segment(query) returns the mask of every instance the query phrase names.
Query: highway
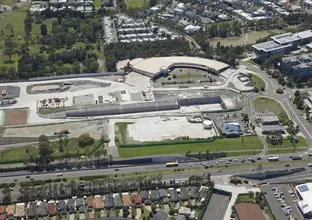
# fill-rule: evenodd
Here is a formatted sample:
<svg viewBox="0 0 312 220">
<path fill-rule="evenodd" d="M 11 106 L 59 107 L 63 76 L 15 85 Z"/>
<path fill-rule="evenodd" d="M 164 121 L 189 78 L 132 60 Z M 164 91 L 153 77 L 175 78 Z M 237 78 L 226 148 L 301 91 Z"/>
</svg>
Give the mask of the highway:
<svg viewBox="0 0 312 220">
<path fill-rule="evenodd" d="M 240 163 L 243 157 L 231 158 L 225 158 L 220 160 L 204 161 L 207 166 L 213 166 L 212 168 L 204 169 L 205 165 L 201 162 L 183 163 L 179 163 L 179 167 L 173 167 L 169 168 L 165 167 L 165 164 L 145 165 L 139 166 L 117 167 L 111 167 L 104 169 L 81 170 L 61 171 L 42 173 L 35 173 L 20 171 L 21 172 L 1 173 L 0 176 L 0 183 L 8 183 L 13 181 L 19 182 L 30 181 L 30 179 L 25 176 L 29 176 L 35 180 L 53 179 L 62 178 L 77 178 L 81 176 L 106 175 L 112 175 L 117 174 L 117 175 L 137 172 L 140 174 L 145 172 L 148 175 L 159 172 L 163 173 L 164 179 L 183 179 L 195 174 L 199 174 L 210 173 L 215 176 L 224 175 L 235 175 L 248 173 L 257 171 L 251 171 L 250 169 L 256 170 L 260 163 L 263 167 L 263 171 L 268 170 L 285 169 L 285 164 L 290 163 L 290 168 L 301 167 L 305 167 L 309 169 L 306 165 L 311 161 L 308 156 L 303 155 L 303 159 L 301 161 L 297 161 L 296 164 L 292 164 L 291 154 L 284 154 L 279 157 L 280 162 L 268 162 L 267 156 L 263 156 L 261 160 L 256 160 L 256 157 L 250 157 L 257 161 L 254 163 L 250 162 L 247 157 L 245 163 Z M 172 169 L 184 169 L 184 171 L 173 173 Z M 224 166 L 229 159 L 232 160 L 231 164 L 227 164 L 227 168 Z M 216 167 L 218 162 L 221 167 Z M 62 177 L 58 176 L 62 171 Z"/>
</svg>

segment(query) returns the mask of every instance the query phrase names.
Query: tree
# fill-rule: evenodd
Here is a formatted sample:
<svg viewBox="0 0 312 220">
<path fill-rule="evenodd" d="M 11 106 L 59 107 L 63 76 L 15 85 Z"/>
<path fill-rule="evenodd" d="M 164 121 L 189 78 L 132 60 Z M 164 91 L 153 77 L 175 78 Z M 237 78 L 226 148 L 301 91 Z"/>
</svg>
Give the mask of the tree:
<svg viewBox="0 0 312 220">
<path fill-rule="evenodd" d="M 156 4 L 156 0 L 149 0 L 149 5 L 150 7 L 154 7 Z"/>
<path fill-rule="evenodd" d="M 277 94 L 283 94 L 284 92 L 283 88 L 277 88 L 276 91 Z"/>
<path fill-rule="evenodd" d="M 312 85 L 312 78 L 309 78 L 307 82 L 308 87 L 310 87 L 311 89 Z"/>
<path fill-rule="evenodd" d="M 41 34 L 42 36 L 46 36 L 48 32 L 47 25 L 45 24 L 41 24 L 40 26 Z"/>
<path fill-rule="evenodd" d="M 17 75 L 15 67 L 11 66 L 10 68 L 9 66 L 8 73 L 8 77 L 11 79 L 17 79 Z"/>
<path fill-rule="evenodd" d="M 50 143 L 48 139 L 45 135 L 41 135 L 39 138 L 39 157 L 38 162 L 40 165 L 44 165 L 44 166 L 49 164 L 52 160 L 52 155 L 53 151 Z"/>
<path fill-rule="evenodd" d="M 15 49 L 14 51 L 15 46 L 14 42 L 13 42 L 11 37 L 7 37 L 5 41 L 5 47 L 3 51 L 3 55 L 7 56 L 9 57 L 9 61 L 12 62 L 11 60 L 11 56 L 15 53 Z"/>
<path fill-rule="evenodd" d="M 79 147 L 84 147 L 92 145 L 94 142 L 95 141 L 94 138 L 91 137 L 90 134 L 83 134 L 79 136 L 78 139 L 78 143 Z"/>
<path fill-rule="evenodd" d="M 14 34 L 14 30 L 13 25 L 9 23 L 9 24 L 6 25 L 5 29 L 10 32 L 10 36 L 12 36 L 13 38 Z"/>
<path fill-rule="evenodd" d="M 263 167 L 260 163 L 257 168 L 257 172 L 261 172 L 263 169 Z"/>
</svg>

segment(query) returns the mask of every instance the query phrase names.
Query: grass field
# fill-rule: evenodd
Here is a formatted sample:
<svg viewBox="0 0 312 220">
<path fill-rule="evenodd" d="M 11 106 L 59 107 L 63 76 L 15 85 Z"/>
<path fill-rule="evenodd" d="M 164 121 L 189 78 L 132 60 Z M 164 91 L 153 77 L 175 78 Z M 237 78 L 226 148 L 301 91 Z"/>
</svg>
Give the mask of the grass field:
<svg viewBox="0 0 312 220">
<path fill-rule="evenodd" d="M 286 148 L 290 148 L 292 149 L 294 144 L 290 143 L 289 139 L 284 139 L 282 145 L 276 146 L 278 145 L 272 145 L 270 144 L 268 145 L 269 149 Z M 296 138 L 298 142 L 296 145 L 296 147 L 301 147 L 299 148 L 306 147 L 307 147 L 307 143 L 305 139 L 303 137 L 299 136 L 296 137 Z"/>
<path fill-rule="evenodd" d="M 10 0 L 3 0 L 2 4 L 5 5 L 9 6 L 13 6 L 13 2 Z"/>
<path fill-rule="evenodd" d="M 270 220 L 275 220 L 275 218 L 270 209 L 268 208 L 264 210 L 266 211 L 265 212 L 268 216 Z"/>
<path fill-rule="evenodd" d="M 141 7 L 147 3 L 144 3 L 148 0 L 125 0 L 125 2 L 128 8 L 137 8 Z"/>
<path fill-rule="evenodd" d="M 255 112 L 272 112 L 276 114 L 277 116 L 281 114 L 283 114 L 287 115 L 285 110 L 284 109 L 281 105 L 280 103 L 273 99 L 265 97 L 259 97 L 253 100 L 253 104 Z"/>
<path fill-rule="evenodd" d="M 216 46 L 219 41 L 221 45 L 228 46 L 232 46 L 230 45 L 236 46 L 240 46 L 246 44 L 255 44 L 258 39 L 266 37 L 270 35 L 279 34 L 284 33 L 285 31 L 277 29 L 273 29 L 273 30 L 260 31 L 256 31 L 250 32 L 247 34 L 242 34 L 241 36 L 224 38 L 214 38 L 208 41 L 214 46 Z"/>
<path fill-rule="evenodd" d="M 242 202 L 248 202 L 246 203 L 251 202 L 253 201 L 253 198 L 250 198 L 249 195 L 239 195 L 237 199 L 237 201 Z"/>
<path fill-rule="evenodd" d="M 96 9 L 101 8 L 101 2 L 103 1 L 99 0 L 95 0 L 94 2 L 94 6 Z"/>
<path fill-rule="evenodd" d="M 196 143 L 186 144 L 166 145 L 158 146 L 136 147 L 123 148 L 119 148 L 119 153 L 120 157 L 133 157 L 153 155 L 170 154 L 184 154 L 189 151 L 192 153 L 199 152 L 205 152 L 208 150 L 211 152 L 234 151 L 235 150 L 248 150 L 252 151 L 254 147 L 254 149 L 263 149 L 263 146 L 259 138 L 255 136 L 244 137 L 244 146 L 241 138 L 226 138 L 218 139 L 214 142 Z"/>
<path fill-rule="evenodd" d="M 99 141 L 95 141 L 93 145 L 82 148 L 78 147 L 78 138 L 70 138 L 67 147 L 64 147 L 64 151 L 63 152 L 59 152 L 59 148 L 58 141 L 51 142 L 51 145 L 53 149 L 53 156 L 54 158 L 63 157 L 67 155 L 72 155 L 71 157 L 73 157 L 73 155 L 77 154 L 89 155 L 93 150 L 97 150 L 91 155 L 97 155 L 102 154 L 104 153 L 104 149 L 102 146 L 98 147 L 100 143 Z M 0 163 L 2 164 L 19 161 L 23 161 L 27 156 L 27 151 L 28 151 L 30 155 L 36 155 L 38 152 L 38 148 L 36 144 L 35 145 L 31 145 L 23 147 L 14 148 L 3 150 L 0 151 Z"/>
<path fill-rule="evenodd" d="M 260 92 L 262 88 L 266 88 L 266 84 L 264 80 L 260 77 L 254 74 L 251 74 L 251 79 L 255 85 L 256 89 L 257 88 Z"/>
</svg>

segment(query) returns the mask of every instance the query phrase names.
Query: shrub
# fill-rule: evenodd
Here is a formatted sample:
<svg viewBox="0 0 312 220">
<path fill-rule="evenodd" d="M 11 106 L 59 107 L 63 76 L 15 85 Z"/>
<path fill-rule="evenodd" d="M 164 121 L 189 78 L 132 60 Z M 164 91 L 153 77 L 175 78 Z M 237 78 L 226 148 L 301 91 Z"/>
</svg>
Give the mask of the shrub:
<svg viewBox="0 0 312 220">
<path fill-rule="evenodd" d="M 91 137 L 90 134 L 83 134 L 78 137 L 78 141 L 79 147 L 84 147 L 92 145 L 95 141 L 94 138 Z"/>
</svg>

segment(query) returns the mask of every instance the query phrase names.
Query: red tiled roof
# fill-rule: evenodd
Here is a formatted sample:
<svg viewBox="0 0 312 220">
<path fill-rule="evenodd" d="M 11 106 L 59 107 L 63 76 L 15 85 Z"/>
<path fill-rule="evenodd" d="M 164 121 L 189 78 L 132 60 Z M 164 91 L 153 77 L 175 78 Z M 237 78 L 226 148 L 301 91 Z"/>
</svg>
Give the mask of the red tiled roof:
<svg viewBox="0 0 312 220">
<path fill-rule="evenodd" d="M 47 207 L 49 215 L 55 215 L 56 213 L 56 204 L 54 203 L 48 203 L 48 209 Z"/>
<path fill-rule="evenodd" d="M 139 195 L 137 194 L 133 194 L 133 198 L 134 202 L 138 204 L 139 203 L 141 203 L 141 199 Z"/>
<path fill-rule="evenodd" d="M 5 211 L 5 207 L 4 206 L 0 206 L 0 214 L 3 214 Z"/>
</svg>

